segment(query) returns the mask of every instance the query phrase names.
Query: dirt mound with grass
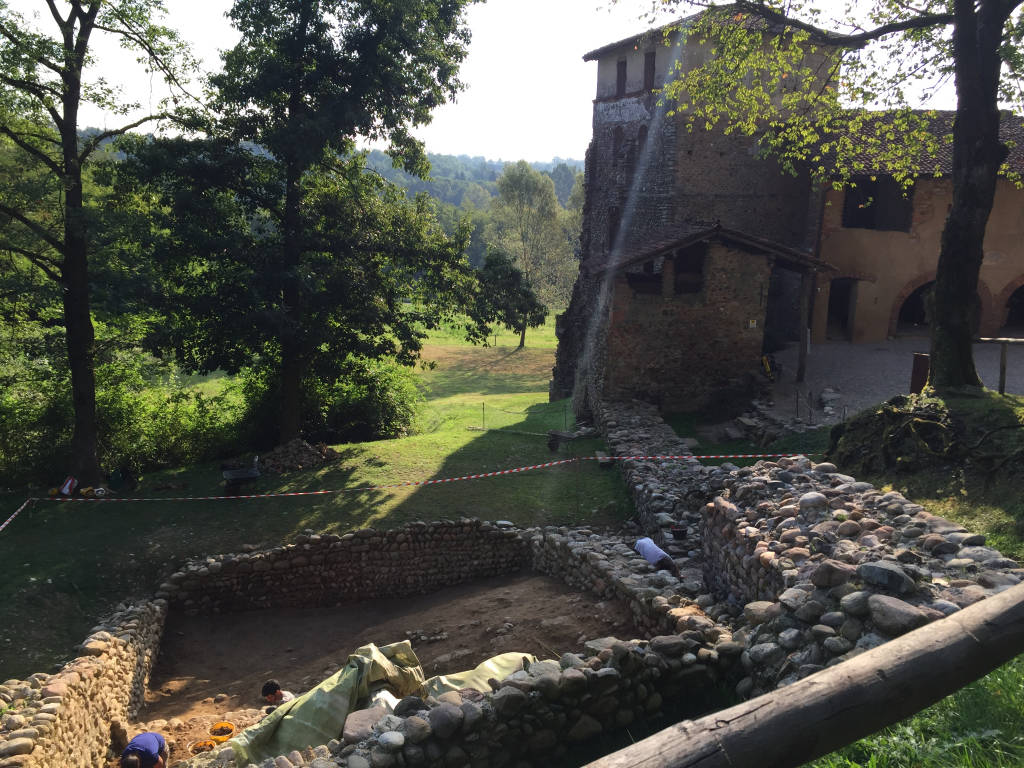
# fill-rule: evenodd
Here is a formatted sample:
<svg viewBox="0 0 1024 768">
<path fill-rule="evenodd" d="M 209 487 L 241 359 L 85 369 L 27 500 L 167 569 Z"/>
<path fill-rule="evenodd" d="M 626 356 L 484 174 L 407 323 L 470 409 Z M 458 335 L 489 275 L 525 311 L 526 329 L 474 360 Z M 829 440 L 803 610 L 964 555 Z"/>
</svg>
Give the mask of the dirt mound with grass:
<svg viewBox="0 0 1024 768">
<path fill-rule="evenodd" d="M 919 395 L 896 396 L 873 410 L 863 412 L 832 429 L 828 456 L 846 472 L 859 477 L 956 467 L 984 477 L 990 477 L 1011 469 L 1019 471 L 1024 465 L 1024 399 L 999 395 L 985 390 L 964 389 L 940 395 L 928 391 Z"/>
</svg>

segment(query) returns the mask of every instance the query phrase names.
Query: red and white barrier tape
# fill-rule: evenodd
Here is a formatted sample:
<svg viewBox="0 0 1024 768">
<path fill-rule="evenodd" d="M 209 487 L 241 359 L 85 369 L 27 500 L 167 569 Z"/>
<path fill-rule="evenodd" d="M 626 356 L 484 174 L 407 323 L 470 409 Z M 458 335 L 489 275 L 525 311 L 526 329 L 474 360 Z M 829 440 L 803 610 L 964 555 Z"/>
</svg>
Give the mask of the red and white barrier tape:
<svg viewBox="0 0 1024 768">
<path fill-rule="evenodd" d="M 32 502 L 37 499 L 29 498 L 6 520 L 0 525 L 0 533 Z"/>
<path fill-rule="evenodd" d="M 503 470 L 445 478 L 392 484 L 327 490 L 191 497 L 64 497 L 60 496 L 28 498 L 0 527 L 0 533 L 33 501 L 77 502 L 175 502 L 225 500 L 240 500 L 327 495 L 363 491 L 434 485 L 514 474 L 582 461 L 627 460 L 663 460 L 672 461 L 696 459 L 749 458 L 776 458 L 807 454 L 748 454 L 702 455 L 681 454 L 677 455 L 644 455 L 599 457 L 595 456 L 584 456 Z"/>
</svg>

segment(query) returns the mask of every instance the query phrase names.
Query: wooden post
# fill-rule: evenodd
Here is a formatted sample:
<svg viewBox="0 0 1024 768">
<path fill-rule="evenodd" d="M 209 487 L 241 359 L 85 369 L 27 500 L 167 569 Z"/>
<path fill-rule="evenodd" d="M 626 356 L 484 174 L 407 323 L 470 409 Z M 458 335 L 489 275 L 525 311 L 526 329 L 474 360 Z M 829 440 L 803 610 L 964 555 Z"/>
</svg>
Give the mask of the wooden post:
<svg viewBox="0 0 1024 768">
<path fill-rule="evenodd" d="M 912 372 L 910 386 L 910 393 L 916 394 L 921 392 L 927 383 L 930 369 L 930 357 L 928 353 L 913 353 Z"/>
<path fill-rule="evenodd" d="M 999 381 L 999 386 L 998 391 L 1000 395 L 1005 394 L 1007 359 L 1008 341 L 1003 340 L 1001 344 Z"/>
<path fill-rule="evenodd" d="M 800 333 L 798 356 L 798 363 L 796 375 L 796 382 L 800 383 L 805 381 L 807 356 L 810 337 L 809 320 L 811 296 L 816 280 L 814 271 L 807 270 L 801 275 L 800 307 L 799 311 Z"/>
<path fill-rule="evenodd" d="M 587 768 L 787 768 L 801 765 L 911 715 L 977 679 L 1024 651 L 1024 584 L 1020 584 L 944 618 L 788 686 L 693 721 L 682 721 L 644 740 L 589 764 Z"/>
</svg>

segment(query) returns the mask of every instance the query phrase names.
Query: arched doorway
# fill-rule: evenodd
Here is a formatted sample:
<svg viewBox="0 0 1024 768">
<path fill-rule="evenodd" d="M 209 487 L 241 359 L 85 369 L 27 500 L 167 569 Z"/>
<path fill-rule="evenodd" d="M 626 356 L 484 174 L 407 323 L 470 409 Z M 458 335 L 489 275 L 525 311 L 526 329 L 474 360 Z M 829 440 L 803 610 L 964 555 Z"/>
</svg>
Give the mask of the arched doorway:
<svg viewBox="0 0 1024 768">
<path fill-rule="evenodd" d="M 934 285 L 934 281 L 929 281 L 916 289 L 906 298 L 900 308 L 897 320 L 896 329 L 897 335 L 928 335 L 930 322 L 929 310 L 927 306 L 929 296 Z"/>
<path fill-rule="evenodd" d="M 1024 285 L 1014 291 L 1009 297 L 1006 304 L 1006 321 L 1004 326 L 1000 331 L 1000 336 L 1014 337 L 1019 338 L 1024 337 Z"/>
<path fill-rule="evenodd" d="M 853 278 L 838 278 L 831 280 L 827 313 L 826 339 L 852 341 L 853 333 L 854 312 L 856 305 L 856 286 L 857 280 Z"/>
</svg>

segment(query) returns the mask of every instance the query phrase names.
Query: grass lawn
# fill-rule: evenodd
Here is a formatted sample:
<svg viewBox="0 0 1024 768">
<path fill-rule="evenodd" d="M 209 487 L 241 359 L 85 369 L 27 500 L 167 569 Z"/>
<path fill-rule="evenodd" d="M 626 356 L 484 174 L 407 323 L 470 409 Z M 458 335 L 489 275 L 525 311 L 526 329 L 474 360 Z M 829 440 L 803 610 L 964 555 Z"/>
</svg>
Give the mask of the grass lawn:
<svg viewBox="0 0 1024 768">
<path fill-rule="evenodd" d="M 399 439 L 336 446 L 343 459 L 329 468 L 262 477 L 254 493 L 333 489 L 345 491 L 327 496 L 194 502 L 40 502 L 24 512 L 0 536 L 0 556 L 5 576 L 0 582 L 0 680 L 46 670 L 70 656 L 97 620 L 126 597 L 151 594 L 162 579 L 187 557 L 237 551 L 244 543 L 271 547 L 304 531 L 342 532 L 365 526 L 392 527 L 411 520 L 465 516 L 510 520 L 524 526 L 539 524 L 613 524 L 633 513 L 620 473 L 600 470 L 596 462 L 582 462 L 508 476 L 420 487 L 367 488 L 508 469 L 589 454 L 603 445 L 597 440 L 569 442 L 553 454 L 547 447 L 546 431 L 573 424 L 568 402 L 547 403 L 547 385 L 554 359 L 553 332 L 545 328 L 528 331 L 526 349 L 502 345 L 479 349 L 444 337 L 424 349 L 423 358 L 436 364 L 418 372 L 425 398 L 416 435 Z M 152 498 L 222 494 L 219 464 L 213 463 L 148 474 L 132 496 Z M 0 495 L 0 523 L 22 503 L 24 494 Z M 217 387 L 223 378 L 198 381 L 203 387 Z"/>
</svg>

